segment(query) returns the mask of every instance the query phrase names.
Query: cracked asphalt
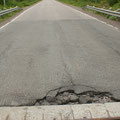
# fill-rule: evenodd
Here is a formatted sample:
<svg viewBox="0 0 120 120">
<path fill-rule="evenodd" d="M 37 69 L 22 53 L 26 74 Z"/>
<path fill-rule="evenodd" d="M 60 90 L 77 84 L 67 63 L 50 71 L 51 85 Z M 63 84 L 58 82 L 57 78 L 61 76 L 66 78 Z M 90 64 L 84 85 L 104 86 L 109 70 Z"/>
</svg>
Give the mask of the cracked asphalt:
<svg viewBox="0 0 120 120">
<path fill-rule="evenodd" d="M 115 99 L 120 99 L 120 31 L 97 20 L 83 13 L 65 5 L 54 0 L 44 0 L 32 7 L 8 25 L 0 30 L 0 106 L 15 105 L 22 105 L 33 104 L 38 99 L 42 98 L 51 90 L 62 87 L 68 86 L 70 90 L 73 84 L 74 90 L 79 93 L 87 91 L 96 91 L 107 92 L 112 93 Z"/>
</svg>

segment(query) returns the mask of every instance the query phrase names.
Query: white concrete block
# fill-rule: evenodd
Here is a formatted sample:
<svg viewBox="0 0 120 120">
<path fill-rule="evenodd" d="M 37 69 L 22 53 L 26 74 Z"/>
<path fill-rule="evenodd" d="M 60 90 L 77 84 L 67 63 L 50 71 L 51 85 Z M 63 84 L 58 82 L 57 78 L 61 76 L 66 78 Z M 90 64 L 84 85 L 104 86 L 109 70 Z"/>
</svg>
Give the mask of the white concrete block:
<svg viewBox="0 0 120 120">
<path fill-rule="evenodd" d="M 120 117 L 120 102 L 115 102 L 117 103 L 105 103 L 105 107 L 108 113 L 108 116 L 113 117 Z"/>
</svg>

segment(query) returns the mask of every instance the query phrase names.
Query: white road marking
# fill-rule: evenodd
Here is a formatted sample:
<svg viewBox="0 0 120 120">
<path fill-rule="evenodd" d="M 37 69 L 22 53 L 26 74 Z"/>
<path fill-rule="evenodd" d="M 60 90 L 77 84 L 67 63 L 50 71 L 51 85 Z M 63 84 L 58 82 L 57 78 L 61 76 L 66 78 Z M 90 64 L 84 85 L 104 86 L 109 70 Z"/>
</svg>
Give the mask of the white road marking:
<svg viewBox="0 0 120 120">
<path fill-rule="evenodd" d="M 4 25 L 0 27 L 0 31 L 2 29 L 17 19 L 21 16 L 26 13 L 31 9 L 35 7 L 36 5 L 41 4 L 39 3 L 37 4 L 36 4 L 33 6 L 32 6 L 24 11 L 19 15 L 17 16 L 9 22 Z"/>
<path fill-rule="evenodd" d="M 92 16 L 89 15 L 78 10 L 77 10 L 69 6 L 68 6 L 61 3 L 63 5 L 68 8 L 72 9 L 73 10 L 93 19 L 97 20 L 98 21 L 109 26 L 109 27 L 111 27 L 117 30 L 119 30 L 120 29 L 110 24 L 107 23 L 105 22 L 100 20 Z M 37 5 L 41 3 L 36 4 L 35 5 L 29 8 L 20 14 L 20 15 L 19 15 L 10 21 L 11 21 L 2 26 L 2 27 L 0 27 L 0 30 L 8 25 L 20 17 L 18 18 L 27 12 L 28 12 L 28 11 Z M 59 2 L 60 3 L 60 2 Z"/>
<path fill-rule="evenodd" d="M 99 20 L 99 19 L 94 17 L 82 12 L 71 7 L 64 4 L 63 3 L 64 7 L 65 5 L 66 7 L 71 9 L 84 15 L 91 18 L 96 20 L 104 24 L 109 25 L 107 26 L 117 29 L 115 30 L 119 30 L 120 29 L 116 27 L 101 20 Z M 60 2 L 59 1 L 59 3 L 60 3 Z M 62 4 L 62 3 L 61 2 L 61 4 Z"/>
</svg>

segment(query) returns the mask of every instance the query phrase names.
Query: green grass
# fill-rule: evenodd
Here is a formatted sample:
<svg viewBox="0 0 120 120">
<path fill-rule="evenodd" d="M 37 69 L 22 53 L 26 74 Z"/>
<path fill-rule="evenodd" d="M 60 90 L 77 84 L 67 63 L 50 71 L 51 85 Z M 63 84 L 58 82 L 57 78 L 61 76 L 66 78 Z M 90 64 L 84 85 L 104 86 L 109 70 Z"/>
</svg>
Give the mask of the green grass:
<svg viewBox="0 0 120 120">
<path fill-rule="evenodd" d="M 19 0 L 19 1 L 18 0 L 16 1 L 16 0 L 10 0 L 7 2 L 5 7 L 7 9 L 11 8 L 11 7 L 16 7 L 17 6 L 21 8 L 23 8 L 27 6 L 29 6 L 42 0 L 22 0 L 22 1 Z M 1 16 L 1 18 L 0 18 L 0 22 L 2 22 L 5 21 L 7 19 L 13 16 L 13 15 L 15 15 L 17 12 L 20 12 L 22 9 L 21 10 L 18 10 L 8 14 Z M 4 3 L 0 4 L 0 8 L 1 10 L 4 10 L 4 8 L 2 4 Z M 1 0 L 0 0 L 1 1 Z M 0 3 L 1 3 L 1 2 Z"/>
<path fill-rule="evenodd" d="M 16 13 L 21 11 L 22 10 L 18 10 L 16 11 L 15 11 L 11 13 L 1 16 L 0 21 L 1 22 L 2 22 L 16 14 Z"/>
<path fill-rule="evenodd" d="M 6 6 L 4 7 L 8 8 L 17 6 L 22 8 L 28 6 L 29 6 L 41 0 L 5 0 L 6 2 Z M 3 0 L 0 0 L 0 8 L 3 9 L 4 8 L 3 4 Z"/>
<path fill-rule="evenodd" d="M 84 0 L 58 0 L 61 2 L 72 5 L 79 7 L 83 7 L 82 8 L 87 5 L 88 2 Z"/>
<path fill-rule="evenodd" d="M 111 8 L 113 10 L 115 10 L 120 9 L 120 0 L 58 0 L 58 1 L 68 4 L 79 7 L 84 8 L 85 8 L 86 5 L 89 5 L 99 7 L 101 8 L 104 7 L 108 9 Z M 116 17 L 108 15 L 107 15 L 97 12 L 90 10 L 87 9 L 87 11 L 95 13 L 103 16 L 109 19 L 113 20 L 120 21 L 120 19 Z"/>
</svg>

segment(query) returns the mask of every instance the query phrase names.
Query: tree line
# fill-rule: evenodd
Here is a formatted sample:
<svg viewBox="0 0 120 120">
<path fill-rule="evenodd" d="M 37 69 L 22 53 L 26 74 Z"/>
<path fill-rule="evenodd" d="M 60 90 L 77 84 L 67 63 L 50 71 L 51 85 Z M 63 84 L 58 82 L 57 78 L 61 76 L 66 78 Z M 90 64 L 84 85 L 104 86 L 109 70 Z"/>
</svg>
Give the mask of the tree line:
<svg viewBox="0 0 120 120">
<path fill-rule="evenodd" d="M 120 0 L 74 0 L 77 1 L 82 1 L 86 2 L 90 3 L 89 2 L 98 4 L 96 3 L 103 3 L 101 2 L 106 3 L 107 3 L 111 6 L 112 6 L 117 3 L 120 2 Z M 23 2 L 27 0 L 5 0 L 6 1 L 6 5 L 10 6 L 14 6 L 21 2 Z M 3 3 L 4 5 L 3 0 L 0 0 L 0 4 L 2 7 Z M 26 1 L 29 2 L 34 1 L 36 0 L 28 0 Z"/>
</svg>

